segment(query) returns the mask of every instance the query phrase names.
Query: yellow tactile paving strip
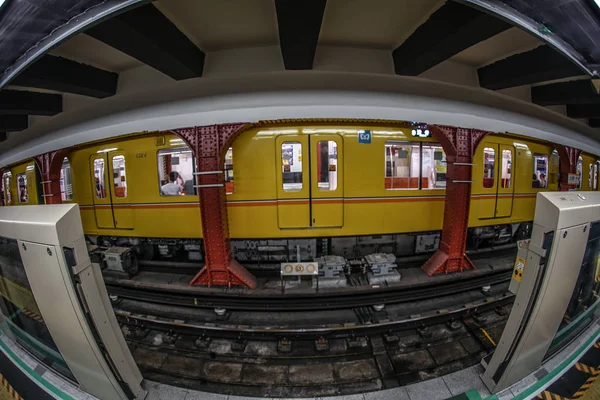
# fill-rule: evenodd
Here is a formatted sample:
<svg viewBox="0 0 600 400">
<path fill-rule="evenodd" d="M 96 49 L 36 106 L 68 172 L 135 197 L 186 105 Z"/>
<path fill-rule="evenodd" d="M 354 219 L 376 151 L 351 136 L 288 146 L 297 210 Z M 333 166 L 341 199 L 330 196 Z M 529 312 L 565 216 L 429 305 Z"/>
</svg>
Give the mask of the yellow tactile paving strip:
<svg viewBox="0 0 600 400">
<path fill-rule="evenodd" d="M 16 392 L 4 377 L 0 374 L 0 400 L 23 400 L 21 396 Z"/>
</svg>

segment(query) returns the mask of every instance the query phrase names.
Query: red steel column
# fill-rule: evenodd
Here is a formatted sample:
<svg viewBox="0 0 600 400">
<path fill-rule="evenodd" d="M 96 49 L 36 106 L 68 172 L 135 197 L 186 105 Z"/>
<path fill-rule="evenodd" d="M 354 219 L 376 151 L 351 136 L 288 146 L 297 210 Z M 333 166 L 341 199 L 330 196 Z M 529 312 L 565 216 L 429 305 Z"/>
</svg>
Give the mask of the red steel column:
<svg viewBox="0 0 600 400">
<path fill-rule="evenodd" d="M 429 126 L 432 136 L 440 142 L 446 155 L 447 161 L 447 180 L 443 230 L 439 248 L 433 256 L 421 267 L 429 276 L 443 272 L 448 273 L 476 267 L 465 253 L 466 247 L 471 194 L 471 181 L 473 156 L 477 147 L 481 141 L 489 132 L 477 130 L 443 126 Z"/>
<path fill-rule="evenodd" d="M 234 285 L 245 285 L 253 289 L 256 285 L 256 278 L 232 257 L 229 236 L 227 205 L 224 177 L 224 160 L 225 154 L 230 145 L 248 124 L 238 123 L 179 129 L 171 131 L 185 141 L 191 149 L 196 159 L 196 180 L 198 189 L 203 237 L 206 259 L 204 268 L 195 276 L 189 285 L 226 285 L 230 287 Z"/>
<path fill-rule="evenodd" d="M 567 191 L 570 189 L 576 189 L 576 185 L 569 185 L 568 181 L 568 177 L 569 173 L 573 174 L 577 174 L 577 167 L 578 159 L 582 151 L 577 149 L 561 145 L 557 145 L 557 151 L 559 155 L 559 168 L 560 174 L 559 191 Z"/>
<path fill-rule="evenodd" d="M 62 149 L 60 150 L 54 151 L 42 154 L 34 157 L 34 160 L 40 173 L 42 188 L 42 195 L 45 204 L 62 204 L 60 181 L 60 172 L 64 158 L 68 153 L 69 149 Z"/>
</svg>

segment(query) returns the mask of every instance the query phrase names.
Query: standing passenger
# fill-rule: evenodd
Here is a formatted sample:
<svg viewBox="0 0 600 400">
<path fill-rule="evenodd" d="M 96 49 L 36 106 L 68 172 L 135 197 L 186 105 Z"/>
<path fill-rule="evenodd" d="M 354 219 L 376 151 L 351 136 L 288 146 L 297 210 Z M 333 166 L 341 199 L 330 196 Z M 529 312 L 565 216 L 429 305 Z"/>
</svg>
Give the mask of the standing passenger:
<svg viewBox="0 0 600 400">
<path fill-rule="evenodd" d="M 169 172 L 169 182 L 161 187 L 161 194 L 167 196 L 173 196 L 180 195 L 182 191 L 182 187 L 176 182 L 180 175 L 175 171 Z"/>
<path fill-rule="evenodd" d="M 542 188 L 546 188 L 547 186 L 546 175 L 543 173 L 541 173 L 540 176 L 540 187 Z"/>
</svg>

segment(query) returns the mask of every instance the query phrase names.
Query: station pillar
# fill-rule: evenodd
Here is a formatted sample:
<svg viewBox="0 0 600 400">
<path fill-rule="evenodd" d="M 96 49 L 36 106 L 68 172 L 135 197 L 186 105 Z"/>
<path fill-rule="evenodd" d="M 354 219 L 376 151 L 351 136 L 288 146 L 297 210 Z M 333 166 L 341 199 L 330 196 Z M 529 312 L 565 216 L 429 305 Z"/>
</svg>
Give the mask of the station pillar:
<svg viewBox="0 0 600 400">
<path fill-rule="evenodd" d="M 60 172 L 64 158 L 68 153 L 70 149 L 62 149 L 60 150 L 54 151 L 42 154 L 34 157 L 34 160 L 39 171 L 41 177 L 42 197 L 45 204 L 62 204 L 60 181 Z"/>
<path fill-rule="evenodd" d="M 248 124 L 239 123 L 177 129 L 170 131 L 184 140 L 193 152 L 196 162 L 195 182 L 198 189 L 205 256 L 205 267 L 195 276 L 189 285 L 224 285 L 228 286 L 239 285 L 254 288 L 256 284 L 256 278 L 232 257 L 229 235 L 228 217 L 224 173 L 224 157 L 230 145 Z"/>
<path fill-rule="evenodd" d="M 450 273 L 476 267 L 465 253 L 466 249 L 471 193 L 473 158 L 476 149 L 481 141 L 489 132 L 478 130 L 444 126 L 427 126 L 434 138 L 441 144 L 446 155 L 447 162 L 446 193 L 444 213 L 443 229 L 439 248 L 433 256 L 421 267 L 429 276 L 440 273 Z"/>
<path fill-rule="evenodd" d="M 577 149 L 566 146 L 561 145 L 557 145 L 557 151 L 559 155 L 559 168 L 560 174 L 559 187 L 559 191 L 567 191 L 571 189 L 575 189 L 578 187 L 576 185 L 568 183 L 568 178 L 569 174 L 577 174 L 577 165 L 579 157 L 582 151 Z"/>
</svg>

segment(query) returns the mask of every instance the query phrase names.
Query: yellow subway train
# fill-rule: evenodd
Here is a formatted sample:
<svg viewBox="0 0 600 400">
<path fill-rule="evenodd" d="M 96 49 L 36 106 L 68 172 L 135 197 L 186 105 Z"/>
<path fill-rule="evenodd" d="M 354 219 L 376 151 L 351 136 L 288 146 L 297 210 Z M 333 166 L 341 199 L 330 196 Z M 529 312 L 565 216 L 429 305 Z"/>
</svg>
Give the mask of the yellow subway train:
<svg viewBox="0 0 600 400">
<path fill-rule="evenodd" d="M 230 232 L 233 256 L 241 262 L 266 264 L 283 261 L 300 251 L 303 260 L 333 253 L 350 259 L 375 252 L 393 253 L 398 257 L 430 252 L 437 247 L 442 226 L 446 183 L 446 157 L 440 144 L 425 133 L 415 136 L 410 127 L 394 126 L 323 125 L 253 127 L 240 134 L 226 154 L 224 167 Z M 98 245 L 134 247 L 141 259 L 201 262 L 204 258 L 198 198 L 194 184 L 195 161 L 190 150 L 178 136 L 162 132 L 130 135 L 78 146 L 67 154 L 61 170 L 62 201 L 79 203 L 85 233 L 91 242 Z M 559 158 L 553 144 L 509 134 L 487 136 L 477 150 L 474 159 L 469 227 L 470 247 L 507 243 L 528 235 L 534 211 L 536 193 L 543 190 L 558 191 Z M 43 203 L 39 175 L 31 159 L 7 167 L 2 178 L 3 202 L 11 206 Z M 579 161 L 580 190 L 598 190 L 598 159 L 583 153 Z"/>
</svg>

